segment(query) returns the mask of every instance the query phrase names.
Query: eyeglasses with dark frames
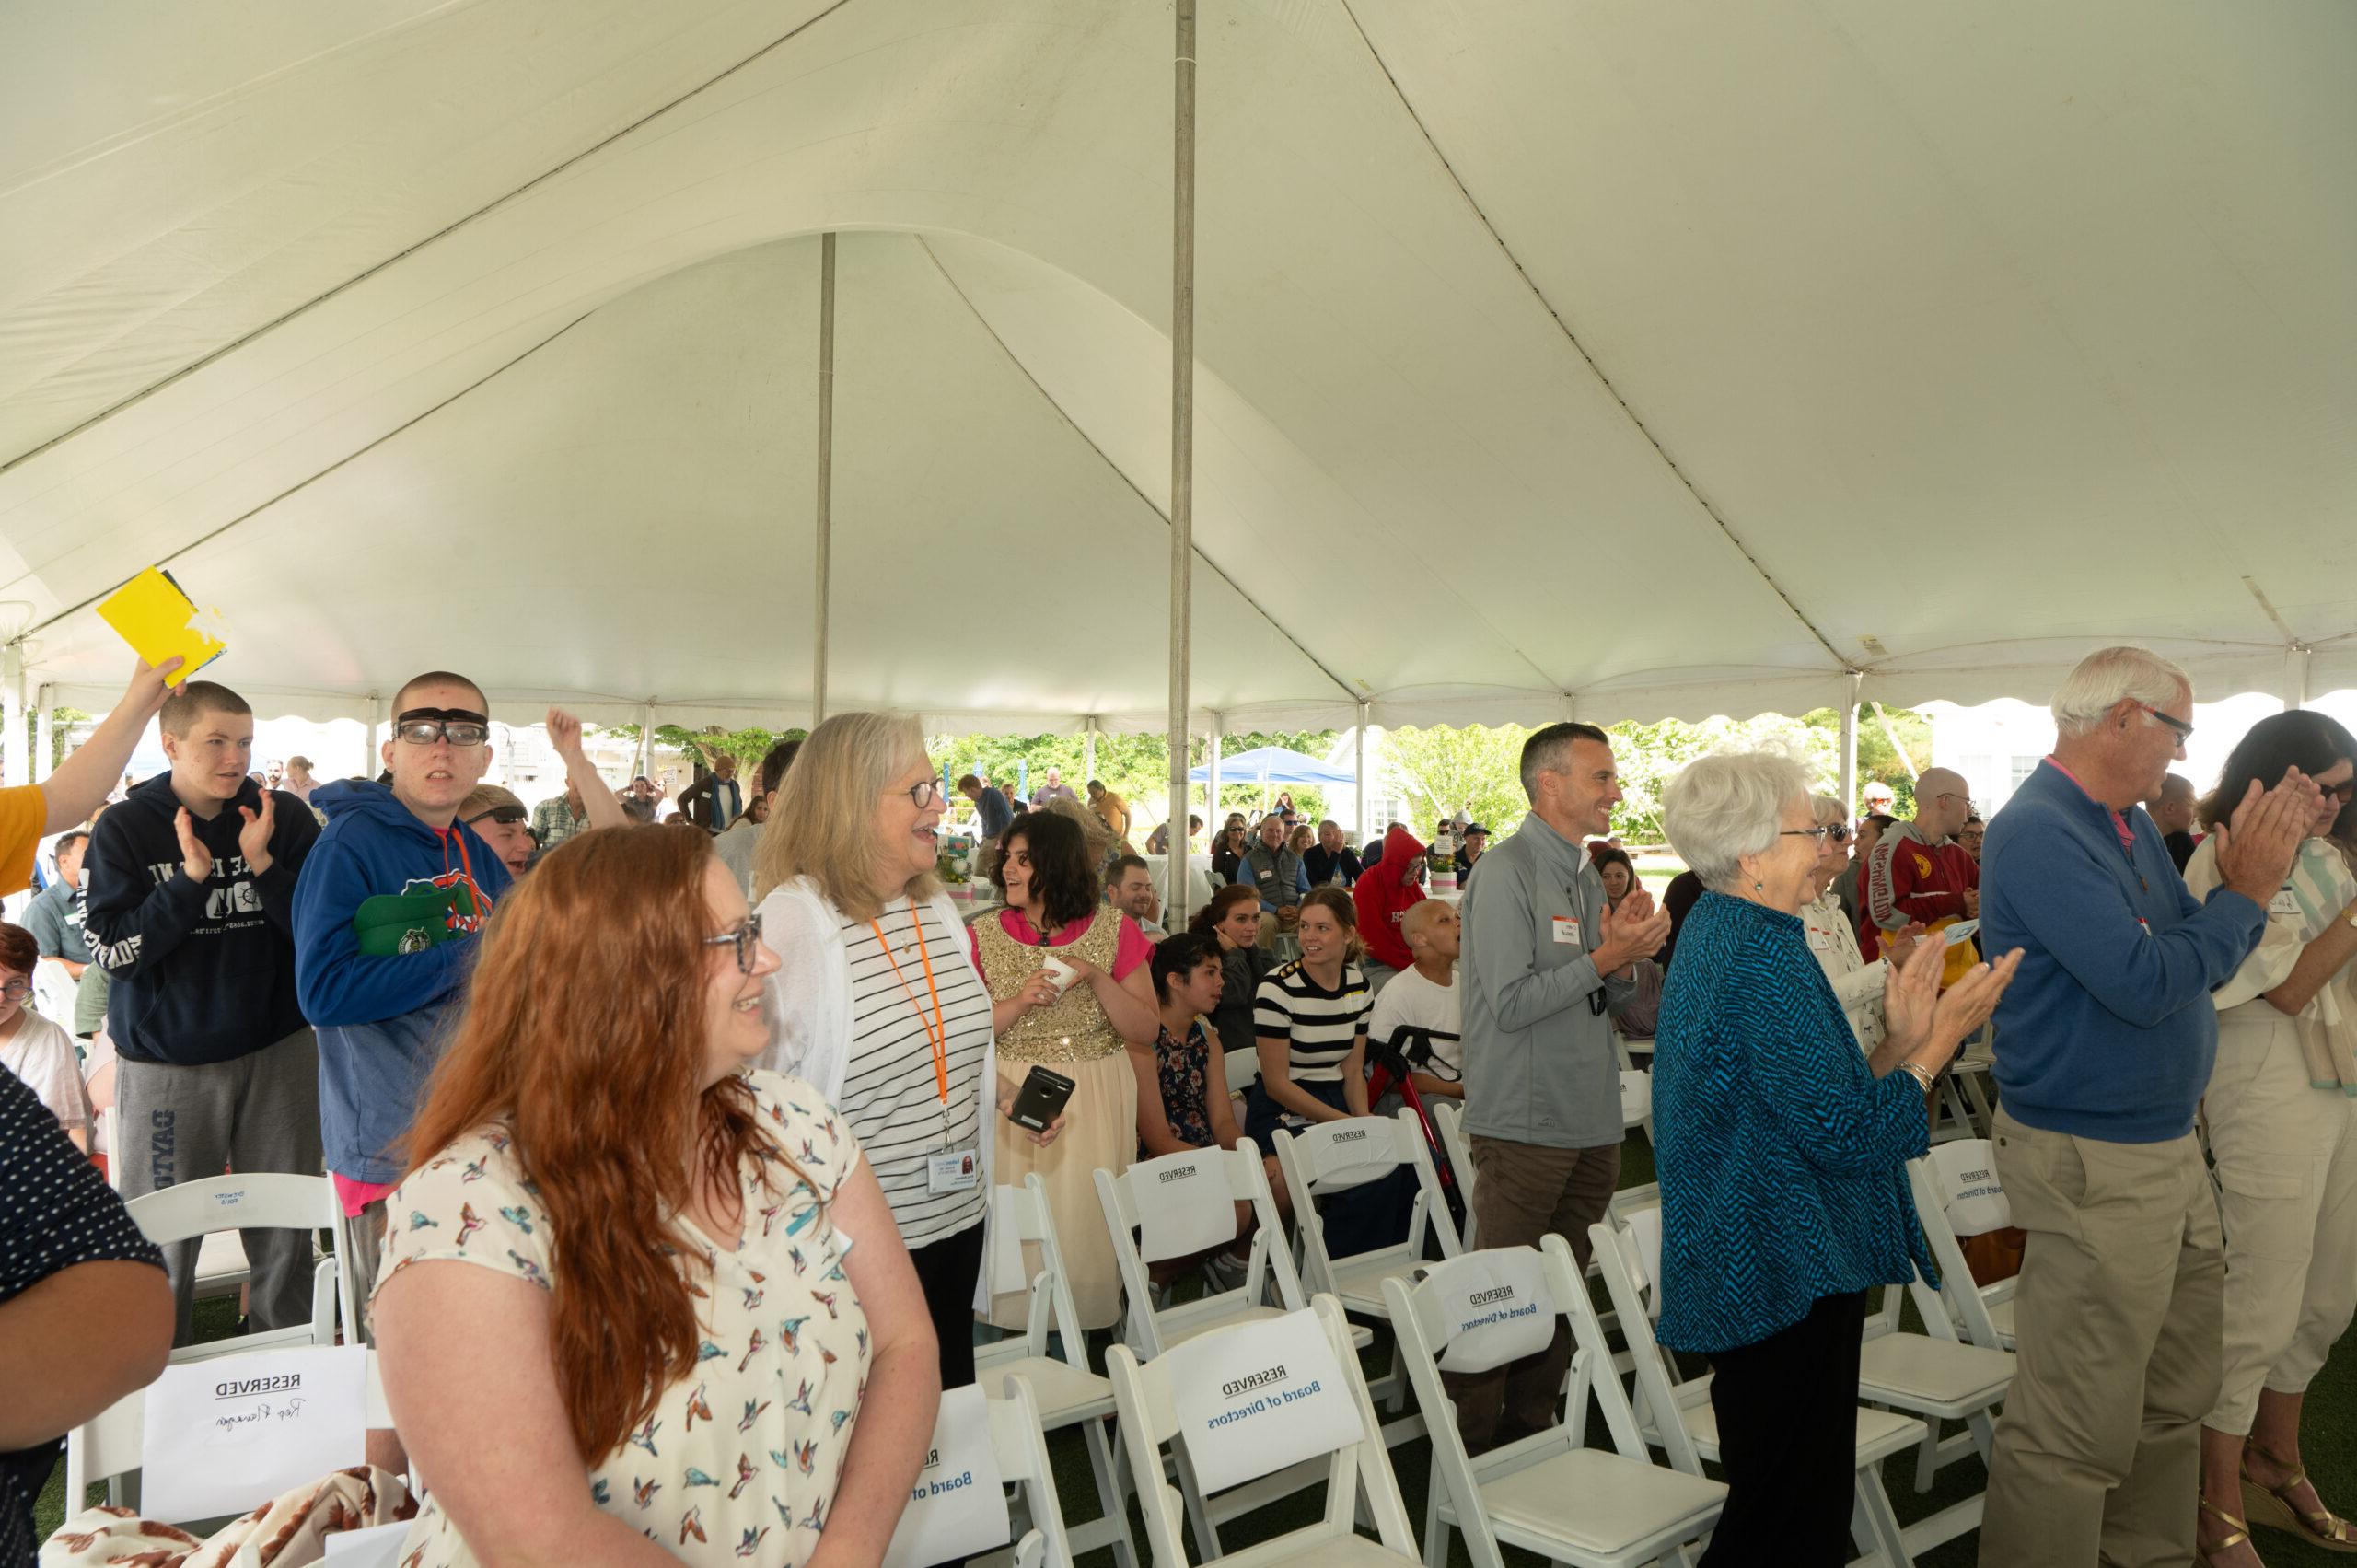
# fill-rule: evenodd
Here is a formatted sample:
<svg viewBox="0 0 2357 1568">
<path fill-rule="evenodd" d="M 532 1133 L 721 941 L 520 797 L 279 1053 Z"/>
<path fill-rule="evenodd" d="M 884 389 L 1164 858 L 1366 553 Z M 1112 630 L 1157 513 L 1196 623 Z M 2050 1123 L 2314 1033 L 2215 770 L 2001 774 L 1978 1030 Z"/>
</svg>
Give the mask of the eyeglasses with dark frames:
<svg viewBox="0 0 2357 1568">
<path fill-rule="evenodd" d="M 1820 850 L 1829 842 L 1838 843 L 1847 842 L 1849 829 L 1843 824 L 1817 825 L 1807 830 L 1782 830 L 1777 836 L 1803 836 L 1817 840 Z"/>
<path fill-rule="evenodd" d="M 761 938 L 762 918 L 759 912 L 749 914 L 731 931 L 702 939 L 702 945 L 708 947 L 734 946 L 740 972 L 750 975 L 755 970 L 755 947 Z"/>
<path fill-rule="evenodd" d="M 2176 734 L 2179 746 L 2189 743 L 2195 731 L 2194 725 L 2177 718 L 2149 704 L 2139 703 L 2137 706 L 2153 718 L 2172 730 Z"/>
<path fill-rule="evenodd" d="M 889 790 L 886 793 L 906 795 L 915 810 L 923 811 L 942 798 L 940 781 L 929 776 L 905 790 Z"/>
</svg>

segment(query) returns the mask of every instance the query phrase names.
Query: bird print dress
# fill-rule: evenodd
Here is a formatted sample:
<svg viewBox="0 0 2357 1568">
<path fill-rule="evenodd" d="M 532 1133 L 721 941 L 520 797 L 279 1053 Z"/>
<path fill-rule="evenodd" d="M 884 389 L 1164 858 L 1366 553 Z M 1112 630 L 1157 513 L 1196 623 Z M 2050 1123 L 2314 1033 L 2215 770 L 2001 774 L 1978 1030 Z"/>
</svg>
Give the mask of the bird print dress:
<svg viewBox="0 0 2357 1568">
<path fill-rule="evenodd" d="M 745 1225 L 737 1251 L 723 1251 L 683 1219 L 680 1227 L 704 1249 L 687 1272 L 702 1332 L 695 1367 L 659 1395 L 652 1414 L 584 1477 L 593 1501 L 690 1564 L 800 1565 L 816 1548 L 857 1417 L 870 1357 L 870 1330 L 841 1262 L 852 1242 L 835 1230 L 827 1205 L 859 1159 L 858 1144 L 807 1083 L 769 1072 L 749 1074 L 762 1124 L 804 1181 L 780 1167 L 768 1191 L 750 1167 L 742 1175 Z M 524 1177 L 505 1130 L 490 1126 L 455 1144 L 402 1182 L 389 1200 L 384 1276 L 424 1260 L 459 1260 L 494 1270 L 548 1291 L 557 1269 L 534 1185 Z M 430 1494 L 401 1546 L 400 1568 L 473 1568 L 475 1558 Z"/>
</svg>

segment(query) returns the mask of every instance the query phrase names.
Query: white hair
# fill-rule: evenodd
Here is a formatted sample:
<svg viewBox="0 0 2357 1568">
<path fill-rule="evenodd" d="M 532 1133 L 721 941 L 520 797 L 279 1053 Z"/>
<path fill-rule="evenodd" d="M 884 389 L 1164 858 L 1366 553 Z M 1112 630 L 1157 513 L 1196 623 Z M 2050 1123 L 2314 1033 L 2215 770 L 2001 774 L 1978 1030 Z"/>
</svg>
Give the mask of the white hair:
<svg viewBox="0 0 2357 1568">
<path fill-rule="evenodd" d="M 1763 853 L 1776 844 L 1785 807 L 1793 801 L 1810 801 L 1810 781 L 1800 762 L 1774 750 L 1708 755 L 1688 765 L 1664 792 L 1662 821 L 1673 848 L 1707 888 L 1724 892 L 1739 878 L 1741 857 Z"/>
<path fill-rule="evenodd" d="M 2049 705 L 2060 737 L 2080 736 L 2099 726 L 2113 708 L 2125 700 L 2157 708 L 2175 701 L 2180 689 L 2190 693 L 2191 682 L 2182 668 L 2147 649 L 2132 645 L 2106 647 L 2082 659 L 2053 695 Z"/>
<path fill-rule="evenodd" d="M 1844 824 L 1849 819 L 1849 811 L 1839 798 L 1827 794 L 1817 794 L 1809 797 L 1816 822 L 1820 825 Z"/>
</svg>

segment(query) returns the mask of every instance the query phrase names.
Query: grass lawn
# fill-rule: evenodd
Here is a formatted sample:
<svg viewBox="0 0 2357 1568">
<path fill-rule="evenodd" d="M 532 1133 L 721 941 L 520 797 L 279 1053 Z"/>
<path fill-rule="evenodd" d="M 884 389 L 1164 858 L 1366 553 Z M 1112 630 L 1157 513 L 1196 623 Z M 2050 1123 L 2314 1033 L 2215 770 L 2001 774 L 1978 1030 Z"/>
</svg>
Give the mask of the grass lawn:
<svg viewBox="0 0 2357 1568">
<path fill-rule="evenodd" d="M 2309 1392 L 2305 1444 L 2307 1466 L 2328 1504 L 2357 1510 L 2357 1353 L 2337 1352 Z M 1982 1488 L 1986 1478 L 1979 1459 L 1970 1457 L 1944 1469 L 1930 1493 L 1914 1491 L 1912 1451 L 1887 1462 L 1884 1479 L 1902 1523 L 1924 1516 Z M 1288 1497 L 1221 1527 L 1223 1544 L 1231 1550 L 1266 1539 L 1313 1521 L 1322 1510 L 1322 1487 Z M 1075 1523 L 1098 1516 L 1095 1484 L 1079 1434 L 1066 1431 L 1050 1443 L 1059 1493 L 1066 1514 Z M 1392 1450 L 1392 1462 L 1411 1520 L 1421 1530 L 1429 1473 L 1428 1445 L 1422 1438 Z M 2341 1559 L 2278 1533 L 2261 1531 L 2254 1538 L 2270 1568 L 2322 1568 Z M 64 1464 L 61 1458 L 38 1503 L 35 1525 L 41 1539 L 58 1526 L 64 1515 Z M 1972 1568 L 1977 1561 L 1978 1534 L 1968 1534 L 1917 1559 L 1922 1568 Z M 1651 1152 L 1641 1134 L 1632 1132 L 1624 1150 L 1620 1185 L 1640 1186 L 1654 1179 Z M 234 1330 L 234 1302 L 199 1303 L 196 1316 L 201 1338 L 220 1338 Z M 1112 1553 L 1109 1548 L 1080 1559 L 1086 1568 L 1112 1568 Z M 1453 1540 L 1448 1561 L 1453 1568 L 1471 1568 L 1460 1537 Z M 1507 1561 L 1537 1568 L 1544 1560 L 1508 1547 Z M 1369 1366 L 1387 1365 L 1388 1348 L 1379 1336 Z M 1591 1441 L 1606 1443 L 1600 1422 L 1591 1422 Z M 1143 1552 L 1144 1536 L 1132 1504 L 1132 1529 Z M 90 1502 L 102 1501 L 99 1489 L 93 1489 Z"/>
</svg>

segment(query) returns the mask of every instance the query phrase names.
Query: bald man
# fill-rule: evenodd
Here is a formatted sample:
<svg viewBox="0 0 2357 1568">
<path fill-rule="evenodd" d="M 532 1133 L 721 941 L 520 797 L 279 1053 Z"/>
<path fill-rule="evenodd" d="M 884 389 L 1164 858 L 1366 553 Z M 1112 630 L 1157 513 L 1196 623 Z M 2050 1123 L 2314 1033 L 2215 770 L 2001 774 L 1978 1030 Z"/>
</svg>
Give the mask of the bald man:
<svg viewBox="0 0 2357 1568">
<path fill-rule="evenodd" d="M 2144 803 L 2180 875 L 2184 870 L 2200 842 L 2191 831 L 2197 817 L 2196 790 L 2190 780 L 2173 772 L 2165 775 L 2159 793 Z"/>
<path fill-rule="evenodd" d="M 1915 782 L 1915 818 L 1884 832 L 1869 858 L 1866 875 L 1866 910 L 1875 926 L 1894 934 L 1914 922 L 1928 924 L 1951 917 L 1979 917 L 1979 866 L 1953 839 L 1973 813 L 1968 784 L 1960 775 L 1943 767 L 1925 770 Z"/>
</svg>

